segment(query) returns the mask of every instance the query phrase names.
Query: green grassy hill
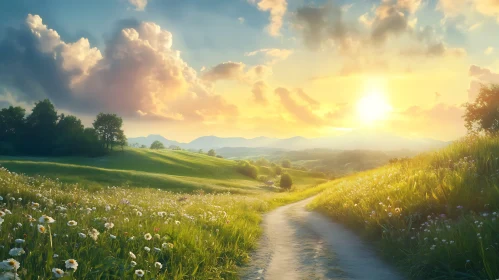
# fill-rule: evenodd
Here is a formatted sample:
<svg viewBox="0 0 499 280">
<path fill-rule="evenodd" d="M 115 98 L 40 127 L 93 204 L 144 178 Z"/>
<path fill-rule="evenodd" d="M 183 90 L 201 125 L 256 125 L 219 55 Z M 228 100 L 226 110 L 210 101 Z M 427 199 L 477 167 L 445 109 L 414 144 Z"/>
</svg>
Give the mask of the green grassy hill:
<svg viewBox="0 0 499 280">
<path fill-rule="evenodd" d="M 219 192 L 227 191 L 236 192 L 251 192 L 259 190 L 260 183 L 238 173 L 235 168 L 237 162 L 190 152 L 166 150 L 156 151 L 145 149 L 134 149 L 130 148 L 123 151 L 117 151 L 108 156 L 95 158 L 77 157 L 44 158 L 30 157 L 0 157 L 0 164 L 11 171 L 33 175 L 39 175 L 71 183 L 77 183 L 83 187 L 96 188 L 100 186 L 129 186 L 148 187 L 186 192 L 202 189 L 206 191 Z"/>
<path fill-rule="evenodd" d="M 313 202 L 312 206 L 361 233 L 369 240 L 377 244 L 381 254 L 396 264 L 413 279 L 499 279 L 499 184 L 499 138 L 481 137 L 465 138 L 438 152 L 419 156 L 411 160 L 401 162 L 334 181 L 327 184 L 328 188 Z"/>
</svg>

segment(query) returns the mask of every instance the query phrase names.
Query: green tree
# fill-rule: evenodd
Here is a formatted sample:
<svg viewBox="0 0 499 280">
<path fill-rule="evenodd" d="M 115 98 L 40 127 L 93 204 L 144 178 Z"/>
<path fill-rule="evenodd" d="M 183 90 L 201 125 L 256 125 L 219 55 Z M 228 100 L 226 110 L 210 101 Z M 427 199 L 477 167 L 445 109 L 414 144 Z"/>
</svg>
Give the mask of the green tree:
<svg viewBox="0 0 499 280">
<path fill-rule="evenodd" d="M 216 153 L 214 149 L 210 149 L 208 152 L 208 155 L 211 156 L 216 156 Z"/>
<path fill-rule="evenodd" d="M 121 117 L 119 117 L 115 114 L 109 114 L 99 113 L 96 119 L 93 123 L 93 127 L 94 127 L 98 134 L 100 139 L 107 150 L 112 150 L 114 145 L 118 143 L 120 135 L 124 134 L 122 129 L 123 121 Z"/>
<path fill-rule="evenodd" d="M 465 125 L 469 132 L 478 132 L 483 131 L 487 133 L 494 133 L 499 132 L 499 85 L 483 86 L 483 84 L 476 99 L 473 103 L 467 103 L 464 105 L 465 109 L 465 116 L 464 114 Z"/>
<path fill-rule="evenodd" d="M 289 159 L 286 159 L 281 162 L 281 166 L 284 168 L 291 168 L 291 163 Z"/>
<path fill-rule="evenodd" d="M 286 173 L 281 175 L 280 183 L 280 187 L 284 189 L 289 190 L 293 184 L 292 179 L 290 175 Z"/>
<path fill-rule="evenodd" d="M 203 154 L 204 153 L 202 149 L 200 149 L 199 148 L 198 153 Z"/>
<path fill-rule="evenodd" d="M 155 141 L 151 144 L 150 149 L 165 149 L 165 147 L 162 142 L 161 142 L 157 140 Z"/>
<path fill-rule="evenodd" d="M 82 154 L 84 137 L 84 127 L 80 119 L 74 116 L 65 116 L 63 113 L 59 118 L 59 122 L 57 123 L 56 130 L 57 132 L 55 142 L 56 140 L 56 146 L 53 154 L 60 155 L 73 155 Z"/>
<path fill-rule="evenodd" d="M 121 130 L 119 134 L 118 135 L 117 142 L 120 147 L 121 147 L 122 151 L 124 151 L 124 147 L 128 145 L 127 139 L 123 131 Z"/>
<path fill-rule="evenodd" d="M 32 112 L 26 119 L 26 135 L 24 138 L 24 150 L 33 155 L 48 155 L 52 153 L 55 144 L 56 134 L 56 129 L 58 116 L 53 104 L 47 99 L 37 102 L 32 110 Z"/>
<path fill-rule="evenodd" d="M 0 112 L 0 154 L 14 154 L 19 151 L 20 145 L 22 138 L 25 126 L 25 109 L 18 107 L 14 107 L 10 106 L 9 108 L 3 108 Z"/>
<path fill-rule="evenodd" d="M 279 166 L 275 166 L 275 174 L 277 175 L 281 175 L 282 173 L 282 168 Z"/>
</svg>

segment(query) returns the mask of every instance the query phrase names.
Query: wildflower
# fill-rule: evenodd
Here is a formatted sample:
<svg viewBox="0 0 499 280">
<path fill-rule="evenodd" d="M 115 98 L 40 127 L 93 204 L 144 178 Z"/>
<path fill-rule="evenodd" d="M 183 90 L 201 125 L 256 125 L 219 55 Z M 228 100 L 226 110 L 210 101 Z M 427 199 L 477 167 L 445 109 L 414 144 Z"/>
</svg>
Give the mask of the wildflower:
<svg viewBox="0 0 499 280">
<path fill-rule="evenodd" d="M 144 236 L 145 240 L 151 240 L 152 238 L 151 234 L 150 233 L 146 233 Z"/>
<path fill-rule="evenodd" d="M 130 250 L 129 254 L 132 259 L 136 259 L 136 255 L 132 252 Z"/>
<path fill-rule="evenodd" d="M 177 225 L 181 224 L 180 223 L 180 221 L 176 220 L 175 223 Z"/>
<path fill-rule="evenodd" d="M 60 256 L 58 254 L 54 254 L 53 257 L 54 258 L 58 258 Z"/>
<path fill-rule="evenodd" d="M 116 239 L 117 237 L 114 235 L 110 234 L 110 238 L 112 239 Z"/>
<path fill-rule="evenodd" d="M 38 225 L 38 231 L 43 234 L 47 233 L 46 232 L 46 228 L 42 225 Z"/>
<path fill-rule="evenodd" d="M 139 217 L 143 215 L 142 212 L 138 211 L 136 212 L 138 213 L 136 213 Z"/>
<path fill-rule="evenodd" d="M 402 209 L 398 207 L 393 210 L 397 213 L 399 213 L 403 210 Z"/>
<path fill-rule="evenodd" d="M 0 263 L 0 269 L 7 270 L 15 270 L 19 269 L 20 265 L 20 263 L 13 259 L 7 259 Z"/>
<path fill-rule="evenodd" d="M 169 249 L 173 248 L 173 244 L 171 243 L 163 243 L 162 246 L 164 249 L 171 248 Z"/>
<path fill-rule="evenodd" d="M 143 277 L 145 273 L 144 272 L 143 270 L 135 270 L 135 275 L 139 277 Z"/>
<path fill-rule="evenodd" d="M 76 260 L 72 259 L 69 259 L 65 261 L 66 269 L 74 269 L 76 272 L 78 265 L 78 264 Z"/>
<path fill-rule="evenodd" d="M 9 253 L 10 256 L 22 256 L 20 255 L 25 254 L 25 252 L 22 248 L 14 248 L 10 250 Z"/>
<path fill-rule="evenodd" d="M 154 250 L 157 252 L 161 252 L 161 249 L 156 247 L 154 247 Z"/>
<path fill-rule="evenodd" d="M 109 223 L 105 223 L 104 226 L 106 229 L 112 229 L 114 227 L 114 223 L 113 223 L 107 222 Z"/>
<path fill-rule="evenodd" d="M 67 222 L 67 225 L 71 227 L 78 225 L 77 224 L 77 222 L 73 220 L 71 220 Z"/>
<path fill-rule="evenodd" d="M 464 207 L 460 205 L 455 208 L 459 209 L 463 209 Z"/>
<path fill-rule="evenodd" d="M 3 201 L 3 198 L 4 197 L 0 196 L 0 201 Z"/>
<path fill-rule="evenodd" d="M 87 236 L 83 233 L 78 233 L 79 237 L 82 238 L 86 238 Z"/>
<path fill-rule="evenodd" d="M 6 213 L 2 211 L 0 211 L 0 217 L 6 216 Z"/>
<path fill-rule="evenodd" d="M 130 265 L 133 267 L 134 267 L 138 264 L 134 261 L 131 261 Z"/>
<path fill-rule="evenodd" d="M 150 252 L 150 248 L 146 246 L 144 248 L 145 251 Z"/>
<path fill-rule="evenodd" d="M 159 269 L 162 269 L 162 265 L 163 266 L 160 262 L 155 262 L 154 266 Z"/>
<path fill-rule="evenodd" d="M 24 243 L 26 241 L 23 239 L 17 239 L 16 238 L 15 243 L 20 244 Z"/>
<path fill-rule="evenodd" d="M 52 271 L 54 275 L 55 278 L 60 278 L 64 276 L 64 271 L 61 269 L 57 268 L 53 268 Z"/>
<path fill-rule="evenodd" d="M 99 232 L 99 231 L 93 228 L 92 230 L 88 232 L 88 234 L 92 239 L 96 241 L 97 240 L 100 233 Z"/>
<path fill-rule="evenodd" d="M 39 223 L 46 223 L 48 224 L 53 223 L 56 221 L 51 217 L 46 215 L 42 215 L 39 219 Z"/>
<path fill-rule="evenodd" d="M 125 218 L 124 220 L 125 222 L 129 222 L 129 218 Z"/>
<path fill-rule="evenodd" d="M 156 234 L 153 236 L 157 239 L 160 239 L 162 237 L 158 234 Z M 156 232 L 156 229 L 155 230 Z"/>
<path fill-rule="evenodd" d="M 110 211 L 111 209 L 112 208 L 108 205 L 106 205 L 105 208 L 106 211 Z"/>
</svg>

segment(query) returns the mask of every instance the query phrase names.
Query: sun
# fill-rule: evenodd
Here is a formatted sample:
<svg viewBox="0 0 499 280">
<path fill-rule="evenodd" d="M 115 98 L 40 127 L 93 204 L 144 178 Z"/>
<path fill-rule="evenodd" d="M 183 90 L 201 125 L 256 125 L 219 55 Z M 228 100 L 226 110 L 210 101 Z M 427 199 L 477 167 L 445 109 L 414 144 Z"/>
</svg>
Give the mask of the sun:
<svg viewBox="0 0 499 280">
<path fill-rule="evenodd" d="M 371 91 L 358 101 L 357 106 L 357 112 L 360 119 L 362 121 L 365 123 L 373 123 L 373 122 L 385 119 L 388 115 L 391 112 L 392 108 L 384 96 L 384 95 L 379 92 L 375 91 Z"/>
</svg>

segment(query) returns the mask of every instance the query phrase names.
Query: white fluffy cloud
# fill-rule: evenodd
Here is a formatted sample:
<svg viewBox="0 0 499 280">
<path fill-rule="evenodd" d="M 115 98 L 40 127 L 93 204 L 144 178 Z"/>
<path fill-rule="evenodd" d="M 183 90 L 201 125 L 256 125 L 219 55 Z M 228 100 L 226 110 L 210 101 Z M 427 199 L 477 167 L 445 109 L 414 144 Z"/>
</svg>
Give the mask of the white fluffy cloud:
<svg viewBox="0 0 499 280">
<path fill-rule="evenodd" d="M 287 0 L 249 0 L 250 3 L 257 5 L 258 9 L 262 11 L 266 11 L 270 12 L 270 22 L 267 28 L 268 33 L 273 36 L 280 36 L 280 31 L 283 25 L 283 18 L 287 10 L 287 4 L 288 6 Z"/>
<path fill-rule="evenodd" d="M 143 11 L 147 5 L 148 4 L 148 0 L 129 0 L 129 3 L 138 11 Z"/>
</svg>

